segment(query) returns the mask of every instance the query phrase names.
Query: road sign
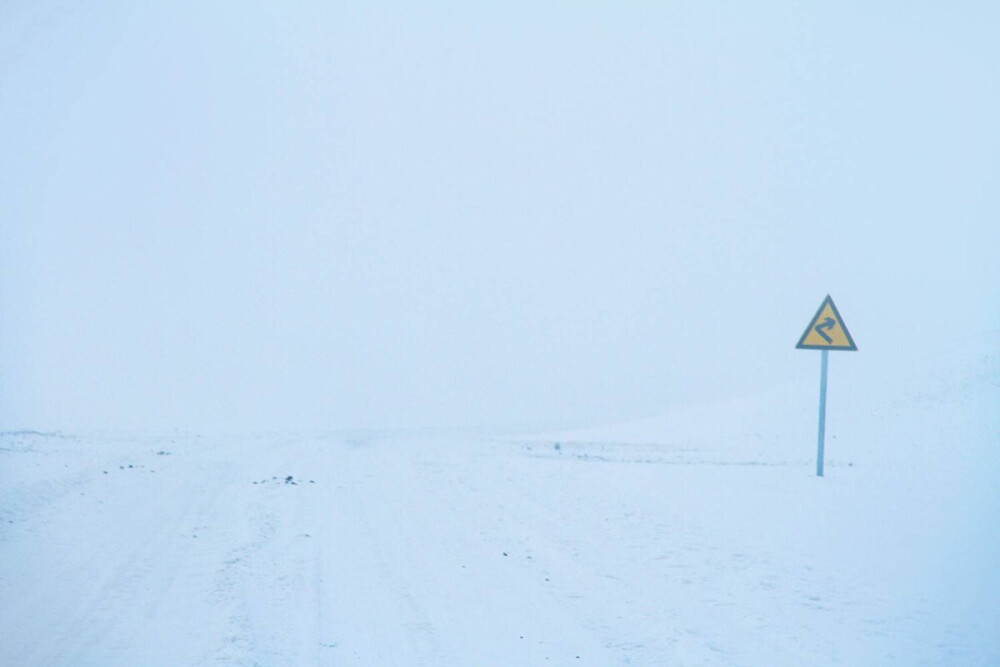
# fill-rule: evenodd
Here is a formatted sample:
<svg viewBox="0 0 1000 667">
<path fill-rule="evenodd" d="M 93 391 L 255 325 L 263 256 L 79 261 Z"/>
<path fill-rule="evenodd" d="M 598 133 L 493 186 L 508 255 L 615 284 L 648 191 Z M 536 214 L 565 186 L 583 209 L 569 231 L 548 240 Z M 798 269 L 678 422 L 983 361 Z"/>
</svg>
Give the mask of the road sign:
<svg viewBox="0 0 1000 667">
<path fill-rule="evenodd" d="M 827 295 L 797 344 L 796 349 L 816 349 L 822 351 L 821 366 L 818 435 L 817 444 L 817 460 L 816 475 L 823 477 L 828 363 L 828 351 L 833 350 L 857 351 L 857 347 L 843 321 L 831 297 Z"/>
<path fill-rule="evenodd" d="M 824 300 L 816 314 L 809 324 L 795 348 L 802 349 L 857 351 L 857 347 L 829 294 Z"/>
</svg>

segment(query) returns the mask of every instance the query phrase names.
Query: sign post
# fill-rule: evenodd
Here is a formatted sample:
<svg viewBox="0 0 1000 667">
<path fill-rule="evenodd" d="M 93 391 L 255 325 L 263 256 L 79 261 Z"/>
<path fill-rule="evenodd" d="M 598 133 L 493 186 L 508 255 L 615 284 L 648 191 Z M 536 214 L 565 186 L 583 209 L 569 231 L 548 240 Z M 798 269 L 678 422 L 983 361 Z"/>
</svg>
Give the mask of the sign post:
<svg viewBox="0 0 1000 667">
<path fill-rule="evenodd" d="M 825 426 L 827 374 L 828 372 L 828 350 L 824 349 L 822 352 L 820 388 L 818 438 L 816 471 L 817 476 L 823 476 L 824 456 Z"/>
<path fill-rule="evenodd" d="M 856 351 L 857 347 L 852 338 L 830 296 L 827 295 L 816 314 L 810 322 L 796 346 L 797 349 L 816 349 L 822 351 L 821 366 L 819 408 L 819 418 L 816 475 L 823 477 L 825 434 L 827 381 L 828 371 L 828 351 L 833 350 Z"/>
</svg>

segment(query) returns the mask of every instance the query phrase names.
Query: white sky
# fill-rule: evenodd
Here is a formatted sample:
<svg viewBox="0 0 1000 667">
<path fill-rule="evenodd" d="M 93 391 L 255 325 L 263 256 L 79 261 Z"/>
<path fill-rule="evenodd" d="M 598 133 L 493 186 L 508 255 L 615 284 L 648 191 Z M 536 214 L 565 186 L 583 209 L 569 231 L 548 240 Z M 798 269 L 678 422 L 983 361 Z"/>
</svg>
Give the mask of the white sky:
<svg viewBox="0 0 1000 667">
<path fill-rule="evenodd" d="M 910 3 L 726 6 L 720 3 L 469 3 L 394 3 L 256 2 L 82 3 L 5 2 L 0 18 L 0 428 L 332 428 L 595 422 L 660 413 L 672 404 L 755 391 L 816 374 L 817 355 L 792 349 L 825 294 L 832 294 L 861 351 L 836 360 L 891 374 L 936 349 L 1000 327 L 1000 4 L 971 2 L 931 7 Z"/>
</svg>

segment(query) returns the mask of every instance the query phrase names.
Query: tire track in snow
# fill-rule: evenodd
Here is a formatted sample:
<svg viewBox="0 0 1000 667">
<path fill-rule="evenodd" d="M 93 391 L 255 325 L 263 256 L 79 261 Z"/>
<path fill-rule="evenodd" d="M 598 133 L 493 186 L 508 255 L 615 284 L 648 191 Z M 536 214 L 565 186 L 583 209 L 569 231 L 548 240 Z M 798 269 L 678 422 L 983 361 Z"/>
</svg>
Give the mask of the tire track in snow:
<svg viewBox="0 0 1000 667">
<path fill-rule="evenodd" d="M 324 620 L 321 665 L 345 660 L 353 664 L 399 664 L 432 665 L 449 664 L 438 638 L 436 625 L 424 605 L 419 588 L 426 571 L 420 567 L 419 547 L 410 538 L 410 528 L 402 521 L 406 473 L 384 443 L 360 446 L 356 443 L 336 454 L 337 481 L 326 497 L 331 518 L 323 522 L 321 563 L 321 616 Z M 384 641 L 388 636 L 405 637 L 404 648 L 399 641 Z"/>
<path fill-rule="evenodd" d="M 127 664 L 126 656 L 141 648 L 136 641 L 137 636 L 161 620 L 163 601 L 178 580 L 188 576 L 202 558 L 189 531 L 210 509 L 224 486 L 220 484 L 200 484 L 171 485 L 168 473 L 150 484 L 148 479 L 110 480 L 109 484 L 127 486 L 127 493 L 117 492 L 118 503 L 102 502 L 97 519 L 90 527 L 98 534 L 72 541 L 75 552 L 67 567 L 59 569 L 48 585 L 56 588 L 65 583 L 75 584 L 82 598 L 62 601 L 62 609 L 28 653 L 28 664 Z M 50 600 L 61 598 L 60 592 L 49 589 L 41 595 Z M 174 491 L 173 498 L 162 498 Z M 88 550 L 79 554 L 81 546 Z"/>
<path fill-rule="evenodd" d="M 323 533 L 329 491 L 322 468 L 329 460 L 327 450 L 335 450 L 342 445 L 335 439 L 283 439 L 275 441 L 265 441 L 254 457 L 255 469 L 281 474 L 264 476 L 248 474 L 242 485 L 236 487 L 225 511 L 232 525 L 229 542 L 215 574 L 214 597 L 216 604 L 228 610 L 224 628 L 213 648 L 202 657 L 203 664 L 277 665 L 282 664 L 321 664 L 323 601 L 322 571 Z"/>
</svg>

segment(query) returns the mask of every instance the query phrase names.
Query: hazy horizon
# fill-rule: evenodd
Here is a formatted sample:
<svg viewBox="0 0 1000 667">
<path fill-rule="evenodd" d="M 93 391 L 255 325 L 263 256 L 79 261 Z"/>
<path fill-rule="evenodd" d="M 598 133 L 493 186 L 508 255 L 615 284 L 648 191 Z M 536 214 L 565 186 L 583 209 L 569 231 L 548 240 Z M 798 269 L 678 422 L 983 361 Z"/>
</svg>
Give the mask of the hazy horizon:
<svg viewBox="0 0 1000 667">
<path fill-rule="evenodd" d="M 139 7 L 126 3 L 15 2 L 0 8 L 0 263 L 0 406 L 0 428 L 331 429 L 560 423 L 591 424 L 664 412 L 673 405 L 761 391 L 816 377 L 818 357 L 793 347 L 824 296 L 831 293 L 860 350 L 836 356 L 836 366 L 891 376 L 922 357 L 1000 328 L 1000 169 L 1000 51 L 995 36 L 1000 7 L 977 3 L 936 7 L 880 5 L 726 7 L 701 3 L 459 6 L 447 4 L 173 3 Z"/>
</svg>

